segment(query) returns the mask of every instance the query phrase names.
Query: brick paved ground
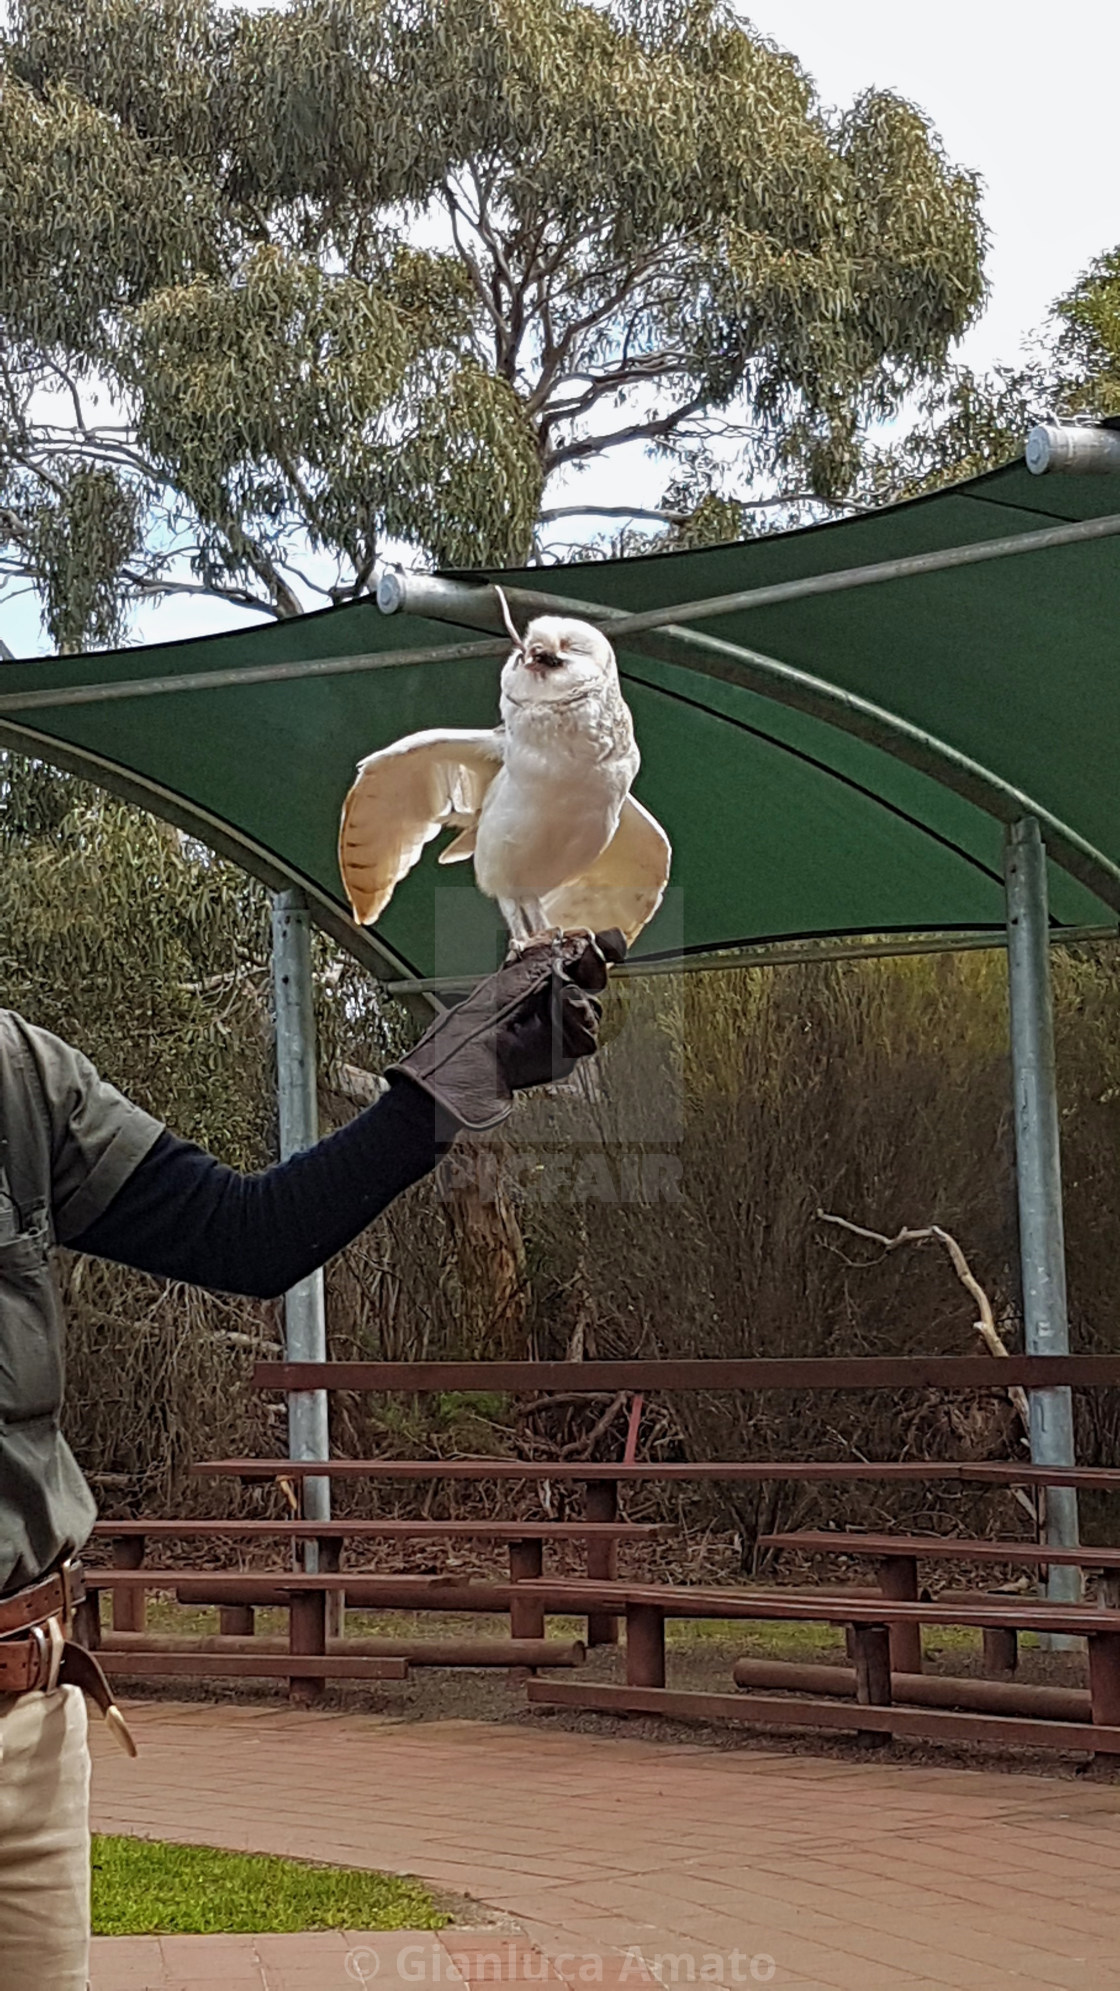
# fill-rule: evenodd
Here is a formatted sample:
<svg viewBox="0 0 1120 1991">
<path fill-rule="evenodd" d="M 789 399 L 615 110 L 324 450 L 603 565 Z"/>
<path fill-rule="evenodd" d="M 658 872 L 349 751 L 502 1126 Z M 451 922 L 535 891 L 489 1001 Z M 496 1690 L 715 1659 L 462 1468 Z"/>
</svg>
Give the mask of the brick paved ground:
<svg viewBox="0 0 1120 1991">
<path fill-rule="evenodd" d="M 1120 1786 L 935 1768 L 760 1754 L 468 1722 L 409 1724 L 349 1714 L 168 1704 L 134 1709 L 142 1756 L 133 1764 L 95 1734 L 94 1814 L 97 1828 L 407 1872 L 504 1910 L 525 1932 L 512 1951 L 501 1929 L 466 1936 L 242 1938 L 235 1958 L 211 1938 L 99 1943 L 93 1991 L 193 1991 L 220 1983 L 230 1991 L 329 1991 L 374 1980 L 385 1991 L 482 1978 L 609 1986 L 641 1983 L 640 1953 L 662 1984 L 771 1982 L 777 1991 L 1092 1991 L 1120 1987 Z"/>
</svg>

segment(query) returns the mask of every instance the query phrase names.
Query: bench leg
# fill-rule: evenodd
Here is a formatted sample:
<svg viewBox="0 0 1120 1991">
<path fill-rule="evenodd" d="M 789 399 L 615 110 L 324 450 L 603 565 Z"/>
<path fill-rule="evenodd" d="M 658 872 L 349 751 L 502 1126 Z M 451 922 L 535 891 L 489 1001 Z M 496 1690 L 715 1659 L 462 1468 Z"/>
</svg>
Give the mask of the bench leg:
<svg viewBox="0 0 1120 1991">
<path fill-rule="evenodd" d="M 128 1632 L 143 1632 L 146 1628 L 146 1597 L 143 1588 L 122 1589 L 113 1592 L 113 1630 Z M 112 1567 L 123 1570 L 139 1569 L 143 1564 L 146 1544 L 143 1536 L 128 1536 L 113 1539 L 111 1547 Z"/>
<path fill-rule="evenodd" d="M 1093 1723 L 1101 1725 L 1120 1726 L 1120 1633 L 1110 1632 L 1091 1635 L 1088 1641 L 1090 1692 Z"/>
<path fill-rule="evenodd" d="M 231 1604 L 219 1606 L 219 1631 L 221 1635 L 253 1636 L 255 1632 L 255 1608 L 250 1605 Z"/>
<path fill-rule="evenodd" d="M 101 1600 L 100 1591 L 90 1590 L 82 1601 L 75 1607 L 73 1621 L 73 1632 L 75 1641 L 91 1651 L 99 1650 L 102 1642 L 100 1606 Z"/>
<path fill-rule="evenodd" d="M 512 1637 L 537 1639 L 545 1637 L 545 1620 L 543 1607 L 536 1597 L 521 1598 L 513 1594 L 510 1601 L 510 1628 Z M 540 1540 L 525 1540 L 511 1541 L 509 1551 L 510 1584 L 541 1577 L 543 1568 L 543 1545 Z"/>
<path fill-rule="evenodd" d="M 332 1590 L 327 1596 L 326 1604 L 327 1638 L 341 1638 L 345 1632 L 345 1593 L 338 1590 Z M 335 1573 L 340 1571 L 343 1545 L 341 1539 L 334 1537 L 323 1537 L 318 1539 L 318 1566 L 321 1571 Z"/>
<path fill-rule="evenodd" d="M 909 1556 L 883 1558 L 878 1567 L 879 1586 L 883 1596 L 894 1601 L 916 1602 L 918 1598 L 917 1559 Z M 922 1651 L 921 1628 L 918 1623 L 897 1623 L 889 1626 L 890 1656 L 891 1669 L 896 1673 L 919 1674 L 922 1670 Z"/>
<path fill-rule="evenodd" d="M 586 1490 L 585 1511 L 588 1521 L 613 1522 L 618 1519 L 618 1488 L 616 1480 L 589 1482 Z M 617 1579 L 618 1547 L 616 1541 L 590 1540 L 586 1546 L 586 1575 L 592 1580 L 613 1582 Z M 619 1639 L 619 1620 L 616 1614 L 592 1611 L 587 1618 L 587 1646 L 591 1647 L 617 1644 Z"/>
<path fill-rule="evenodd" d="M 290 1599 L 289 1622 L 289 1649 L 292 1654 L 326 1655 L 326 1593 L 322 1591 L 294 1593 Z M 292 1703 L 304 1706 L 311 1705 L 320 1698 L 325 1684 L 323 1677 L 300 1677 L 289 1678 L 289 1698 Z"/>
<path fill-rule="evenodd" d="M 892 1702 L 891 1674 L 892 1662 L 891 1638 L 887 1627 L 879 1625 L 856 1624 L 851 1627 L 855 1662 L 857 1703 L 867 1706 L 889 1706 Z M 856 1733 L 863 1746 L 869 1748 L 889 1747 L 892 1739 L 889 1733 L 875 1730 L 861 1730 Z"/>
<path fill-rule="evenodd" d="M 988 1628 L 982 1632 L 982 1664 L 984 1676 L 990 1678 L 1009 1677 L 1017 1671 L 1018 1659 L 1018 1632 L 1012 1628 Z"/>
<path fill-rule="evenodd" d="M 626 1672 L 629 1686 L 664 1688 L 666 1678 L 664 1614 L 657 1606 L 631 1604 L 626 1608 Z"/>
</svg>

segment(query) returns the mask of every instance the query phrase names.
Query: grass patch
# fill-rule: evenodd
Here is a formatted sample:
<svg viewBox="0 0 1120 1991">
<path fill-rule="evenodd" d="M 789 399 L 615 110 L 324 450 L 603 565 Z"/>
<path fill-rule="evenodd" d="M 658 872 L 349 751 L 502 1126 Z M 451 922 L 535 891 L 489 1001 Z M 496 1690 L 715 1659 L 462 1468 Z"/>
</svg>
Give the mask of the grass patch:
<svg viewBox="0 0 1120 1991">
<path fill-rule="evenodd" d="M 118 1836 L 94 1835 L 92 1853 L 92 1928 L 95 1935 L 262 1933 L 288 1933 L 341 1928 L 365 1931 L 444 1927 L 450 1920 L 419 1882 L 366 1871 L 318 1866 L 288 1859 Z"/>
<path fill-rule="evenodd" d="M 734 1647 L 738 1656 L 812 1662 L 844 1651 L 843 1627 L 796 1621 L 679 1619 L 666 1622 L 667 1643 L 679 1651 Z M 440 1638 L 509 1636 L 509 1620 L 505 1615 L 462 1615 L 348 1610 L 347 1631 L 353 1637 Z M 149 1600 L 149 1629 L 211 1635 L 220 1629 L 216 1608 L 184 1608 L 160 1596 Z M 940 1626 L 925 1632 L 926 1652 L 980 1653 L 982 1635 L 972 1628 Z M 580 1617 L 549 1617 L 548 1632 L 556 1638 L 584 1638 L 587 1623 Z M 286 1635 L 288 1624 L 286 1611 L 259 1609 L 256 1620 L 259 1634 Z M 1020 1634 L 1021 1646 L 1026 1650 L 1038 1645 L 1034 1634 Z"/>
</svg>

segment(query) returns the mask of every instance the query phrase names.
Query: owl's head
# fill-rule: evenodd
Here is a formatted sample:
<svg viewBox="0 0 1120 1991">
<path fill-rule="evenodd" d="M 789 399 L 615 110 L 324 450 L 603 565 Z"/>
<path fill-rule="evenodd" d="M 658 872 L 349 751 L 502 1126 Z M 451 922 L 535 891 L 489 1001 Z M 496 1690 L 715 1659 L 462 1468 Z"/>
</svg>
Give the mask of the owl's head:
<svg viewBox="0 0 1120 1991">
<path fill-rule="evenodd" d="M 617 689 L 617 669 L 613 649 L 604 634 L 585 621 L 545 615 L 532 621 L 504 666 L 501 681 L 502 696 L 522 705 L 545 705 L 563 702 L 592 693 L 607 694 Z"/>
</svg>

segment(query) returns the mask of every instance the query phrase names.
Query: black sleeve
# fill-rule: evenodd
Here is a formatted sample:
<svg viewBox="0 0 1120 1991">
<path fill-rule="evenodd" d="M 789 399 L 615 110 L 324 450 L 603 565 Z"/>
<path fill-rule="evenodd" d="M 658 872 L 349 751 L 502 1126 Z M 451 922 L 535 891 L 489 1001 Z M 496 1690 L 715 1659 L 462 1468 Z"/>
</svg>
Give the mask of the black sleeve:
<svg viewBox="0 0 1120 1991">
<path fill-rule="evenodd" d="M 68 1242 L 73 1249 L 115 1260 L 146 1272 L 223 1291 L 270 1298 L 279 1295 L 343 1248 L 405 1188 L 432 1170 L 455 1136 L 457 1124 L 407 1079 L 402 1079 L 343 1129 L 269 1170 L 248 1177 L 214 1159 L 201 1149 L 164 1131 L 100 1216 Z"/>
</svg>

